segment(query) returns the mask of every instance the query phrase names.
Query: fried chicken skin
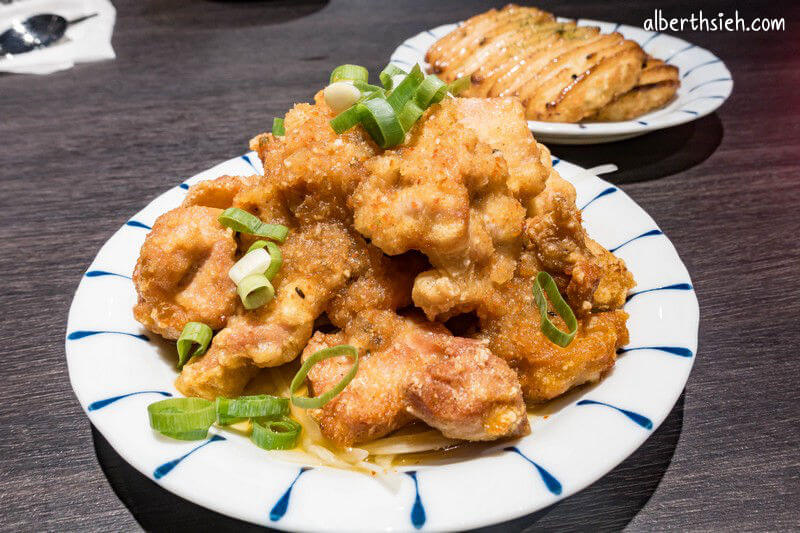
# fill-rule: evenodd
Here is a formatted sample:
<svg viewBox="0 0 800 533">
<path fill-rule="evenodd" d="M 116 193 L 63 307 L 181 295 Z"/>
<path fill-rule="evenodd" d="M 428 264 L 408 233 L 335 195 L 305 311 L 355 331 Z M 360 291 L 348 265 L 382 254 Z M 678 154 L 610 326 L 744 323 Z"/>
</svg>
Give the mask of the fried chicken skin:
<svg viewBox="0 0 800 533">
<path fill-rule="evenodd" d="M 228 276 L 228 271 L 235 262 L 236 243 L 230 230 L 220 225 L 217 219 L 222 210 L 208 207 L 193 206 L 174 209 L 160 216 L 145 239 L 133 275 L 133 281 L 139 298 L 133 310 L 134 317 L 148 329 L 168 339 L 177 339 L 186 323 L 192 321 L 203 322 L 216 331 L 222 328 L 236 311 L 238 299 L 235 286 Z"/>
<path fill-rule="evenodd" d="M 455 337 L 441 324 L 428 322 L 418 317 L 401 317 L 390 311 L 369 311 L 357 315 L 342 332 L 331 334 L 316 333 L 304 352 L 304 359 L 322 348 L 345 343 L 355 346 L 361 355 L 358 372 L 345 390 L 323 407 L 312 412 L 326 437 L 345 447 L 379 438 L 405 425 L 416 417 L 441 430 L 445 436 L 470 440 L 487 440 L 528 434 L 529 427 L 522 396 L 513 371 L 480 341 Z M 310 391 L 316 396 L 335 386 L 352 364 L 347 357 L 337 357 L 320 362 L 309 371 Z"/>
</svg>

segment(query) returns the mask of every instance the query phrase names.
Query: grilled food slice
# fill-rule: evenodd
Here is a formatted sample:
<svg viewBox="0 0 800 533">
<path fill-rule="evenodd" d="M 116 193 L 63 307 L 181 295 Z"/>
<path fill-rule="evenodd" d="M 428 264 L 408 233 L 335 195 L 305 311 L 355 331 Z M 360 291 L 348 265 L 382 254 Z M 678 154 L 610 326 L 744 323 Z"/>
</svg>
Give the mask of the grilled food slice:
<svg viewBox="0 0 800 533">
<path fill-rule="evenodd" d="M 543 23 L 552 21 L 552 15 L 536 10 L 524 12 L 500 24 L 483 34 L 482 38 L 474 44 L 474 48 L 463 50 L 467 52 L 450 62 L 442 72 L 445 80 L 450 81 L 469 74 L 477 70 L 485 61 L 503 51 L 508 45 L 523 38 L 529 33 L 533 32 Z"/>
<path fill-rule="evenodd" d="M 679 85 L 677 69 L 645 54 L 638 43 L 626 39 L 619 33 L 601 34 L 598 27 L 578 26 L 573 22 L 557 22 L 552 14 L 536 9 L 510 4 L 499 10 L 494 9 L 472 17 L 433 45 L 426 55 L 431 70 L 447 82 L 469 75 L 473 84 L 465 91 L 464 96 L 479 97 L 516 97 L 522 100 L 528 120 L 576 122 L 582 120 L 625 120 L 664 105 L 672 98 Z"/>
<path fill-rule="evenodd" d="M 522 8 L 513 4 L 509 4 L 500 10 L 491 10 L 468 20 L 433 46 L 426 55 L 426 61 L 434 67 L 434 71 L 440 72 L 449 67 L 451 63 L 458 58 L 471 53 L 488 32 L 527 11 L 535 8 Z M 452 35 L 453 39 L 447 39 Z"/>
<path fill-rule="evenodd" d="M 514 96 L 554 58 L 572 49 L 580 46 L 599 34 L 599 29 L 595 27 L 575 27 L 573 28 L 565 28 L 559 32 L 560 39 L 551 45 L 529 56 L 522 67 L 499 78 L 489 92 L 489 96 Z"/>
<path fill-rule="evenodd" d="M 565 26 L 561 23 L 544 23 L 524 32 L 519 30 L 519 38 L 511 41 L 502 51 L 487 58 L 481 66 L 471 74 L 472 86 L 463 94 L 466 96 L 485 97 L 498 77 L 524 62 L 526 57 L 554 43 L 559 39 L 558 30 Z"/>
<path fill-rule="evenodd" d="M 557 122 L 576 122 L 588 116 L 620 95 L 630 90 L 637 83 L 645 57 L 644 51 L 639 47 L 622 50 L 610 57 L 606 58 L 582 74 L 561 90 L 555 98 L 547 102 L 544 111 L 527 108 L 528 119 Z"/>
<path fill-rule="evenodd" d="M 620 96 L 602 108 L 589 119 L 600 121 L 622 121 L 631 119 L 662 107 L 672 100 L 677 90 L 680 86 L 678 68 L 667 64 L 660 60 L 649 57 L 640 77 L 638 84 L 628 92 Z"/>
</svg>

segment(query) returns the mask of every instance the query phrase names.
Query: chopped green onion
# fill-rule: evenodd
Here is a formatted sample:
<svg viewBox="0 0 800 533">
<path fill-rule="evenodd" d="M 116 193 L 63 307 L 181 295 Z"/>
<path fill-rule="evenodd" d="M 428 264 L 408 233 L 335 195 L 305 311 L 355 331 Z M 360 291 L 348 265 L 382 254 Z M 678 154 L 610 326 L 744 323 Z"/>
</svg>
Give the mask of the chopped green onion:
<svg viewBox="0 0 800 533">
<path fill-rule="evenodd" d="M 374 98 L 365 101 L 357 105 L 359 112 L 361 123 L 372 138 L 380 147 L 385 149 L 402 143 L 405 137 L 405 133 L 399 121 L 395 111 L 388 101 L 381 98 Z"/>
<path fill-rule="evenodd" d="M 355 347 L 348 345 L 339 345 L 320 350 L 311 355 L 303 364 L 291 382 L 290 389 L 292 396 L 291 400 L 293 404 L 299 407 L 309 409 L 319 408 L 323 406 L 340 393 L 347 386 L 357 373 L 358 367 L 358 352 Z M 314 365 L 323 360 L 339 356 L 347 356 L 353 359 L 353 364 L 351 368 L 337 384 L 325 393 L 313 398 L 296 396 L 294 394 L 303 384 L 309 371 Z"/>
<path fill-rule="evenodd" d="M 209 428 L 214 422 L 216 418 L 215 404 L 205 399 L 188 397 L 190 398 L 171 398 L 150 404 L 147 408 L 151 427 L 166 436 L 181 440 L 198 440 L 206 437 Z"/>
<path fill-rule="evenodd" d="M 384 69 L 380 74 L 379 78 L 386 91 L 391 90 L 393 86 L 393 81 L 395 76 L 404 76 L 408 74 L 406 72 L 395 65 L 390 63 Z"/>
<path fill-rule="evenodd" d="M 357 105 L 356 104 L 338 115 L 333 119 L 329 121 L 332 128 L 337 134 L 341 134 L 360 123 L 360 113 Z"/>
<path fill-rule="evenodd" d="M 407 102 L 413 98 L 417 89 L 424 79 L 424 75 L 417 63 L 412 69 L 408 75 L 389 93 L 386 99 L 387 101 L 397 113 L 401 112 Z"/>
<path fill-rule="evenodd" d="M 578 322 L 572 310 L 559 292 L 554 280 L 548 273 L 542 271 L 537 274 L 533 287 L 533 295 L 536 304 L 539 308 L 541 317 L 541 331 L 550 341 L 559 346 L 564 347 L 569 345 L 577 332 Z M 545 292 L 553 307 L 565 322 L 569 332 L 560 331 L 548 318 L 548 304 Z"/>
<path fill-rule="evenodd" d="M 267 279 L 271 281 L 280 269 L 283 261 L 281 250 L 274 242 L 268 242 L 267 246 L 267 250 L 270 256 L 270 264 L 264 274 Z"/>
<path fill-rule="evenodd" d="M 272 132 L 273 136 L 285 136 L 284 119 L 282 118 L 277 118 L 277 117 L 273 119 Z"/>
<path fill-rule="evenodd" d="M 220 224 L 241 233 L 250 234 L 268 238 L 283 243 L 288 233 L 288 227 L 281 225 L 264 223 L 257 217 L 239 208 L 232 207 L 225 210 L 218 218 Z"/>
<path fill-rule="evenodd" d="M 180 370 L 191 357 L 196 356 L 203 355 L 206 351 L 211 341 L 213 334 L 212 329 L 204 323 L 196 322 L 188 322 L 184 327 L 177 341 L 178 359 L 177 368 Z M 193 345 L 197 345 L 196 349 L 192 350 Z"/>
<path fill-rule="evenodd" d="M 223 397 L 217 397 L 216 402 L 216 408 L 217 420 L 221 425 L 226 425 L 240 421 L 247 418 L 252 418 L 278 416 L 289 414 L 289 400 L 286 398 L 280 398 L 264 394 L 265 395 L 247 396 L 242 396 L 231 399 Z"/>
<path fill-rule="evenodd" d="M 332 71 L 329 83 L 334 83 L 338 81 L 356 80 L 366 82 L 368 81 L 368 70 L 362 66 L 349 64 L 345 64 L 337 67 Z"/>
<path fill-rule="evenodd" d="M 273 241 L 257 240 L 248 248 L 247 253 L 257 249 L 267 248 L 266 249 L 270 257 L 270 261 L 269 265 L 263 273 L 267 279 L 272 280 L 282 266 L 282 254 L 279 247 Z"/>
<path fill-rule="evenodd" d="M 404 131 L 409 131 L 423 113 L 424 109 L 417 105 L 414 100 L 409 100 L 405 105 L 402 111 L 399 113 L 398 118 L 400 124 Z"/>
<path fill-rule="evenodd" d="M 459 94 L 471 86 L 471 81 L 470 76 L 464 76 L 452 82 L 448 86 L 448 90 L 451 94 L 455 96 Z"/>
<path fill-rule="evenodd" d="M 273 299 L 275 293 L 272 285 L 265 275 L 261 274 L 252 274 L 241 280 L 237 287 L 237 291 L 243 304 L 246 309 L 250 310 L 258 308 L 264 305 Z"/>
<path fill-rule="evenodd" d="M 374 85 L 361 81 L 353 81 L 353 85 L 363 93 L 369 94 L 378 91 L 383 91 L 382 87 Z"/>
<path fill-rule="evenodd" d="M 257 249 L 261 249 L 267 247 L 268 241 L 262 240 L 258 240 L 251 244 L 251 245 L 246 252 L 245 255 L 250 252 Z"/>
<path fill-rule="evenodd" d="M 228 274 L 231 280 L 237 285 L 246 277 L 255 274 L 261 274 L 265 273 L 271 263 L 271 256 L 265 249 L 260 248 L 248 252 L 233 265 L 229 270 Z"/>
<path fill-rule="evenodd" d="M 424 109 L 442 100 L 448 91 L 448 85 L 434 75 L 428 75 L 419 86 L 415 95 L 415 100 L 418 106 Z"/>
<path fill-rule="evenodd" d="M 261 418 L 252 419 L 252 432 L 250 437 L 253 443 L 263 449 L 269 450 L 284 449 L 291 449 L 295 447 L 301 431 L 301 427 L 299 423 L 285 416 L 277 418 L 273 417 Z"/>
</svg>

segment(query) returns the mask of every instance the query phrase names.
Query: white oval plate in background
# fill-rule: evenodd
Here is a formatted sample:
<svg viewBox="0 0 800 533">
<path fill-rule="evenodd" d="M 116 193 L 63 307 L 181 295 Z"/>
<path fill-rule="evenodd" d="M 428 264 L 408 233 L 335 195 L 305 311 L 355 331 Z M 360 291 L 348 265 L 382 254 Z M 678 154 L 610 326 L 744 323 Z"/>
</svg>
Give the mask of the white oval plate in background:
<svg viewBox="0 0 800 533">
<path fill-rule="evenodd" d="M 306 468 L 274 458 L 238 433 L 213 427 L 204 441 L 186 442 L 165 438 L 150 430 L 146 405 L 175 394 L 175 347 L 143 329 L 131 316 L 136 297 L 131 277 L 144 238 L 158 216 L 180 204 L 189 185 L 225 174 L 240 175 L 262 171 L 253 152 L 216 166 L 166 191 L 130 219 L 105 243 L 80 282 L 69 312 L 65 345 L 70 378 L 77 397 L 92 423 L 127 462 L 169 491 L 212 510 L 261 525 L 296 531 L 386 531 L 463 529 L 501 522 L 533 512 L 579 491 L 611 470 L 641 445 L 668 415 L 686 383 L 697 349 L 698 305 L 689 275 L 674 248 L 649 215 L 617 187 L 572 164 L 554 159 L 556 169 L 576 186 L 577 198 L 589 234 L 626 261 L 638 284 L 624 308 L 629 314 L 630 344 L 622 350 L 614 370 L 599 384 L 571 392 L 548 417 L 532 417 L 532 434 L 518 441 L 499 443 L 470 458 L 397 470 L 388 484 L 367 475 L 324 467 Z"/>
<path fill-rule="evenodd" d="M 625 139 L 696 120 L 714 111 L 730 96 L 733 86 L 732 76 L 723 61 L 707 50 L 672 36 L 631 26 L 587 19 L 576 19 L 576 24 L 580 26 L 598 26 L 604 34 L 617 31 L 626 38 L 637 42 L 650 55 L 678 67 L 681 84 L 674 99 L 667 106 L 631 120 L 619 122 L 595 122 L 575 123 L 528 121 L 528 125 L 538 141 L 555 144 L 597 144 Z M 426 30 L 404 41 L 392 54 L 390 62 L 406 70 L 418 62 L 427 69 L 425 54 L 431 45 L 457 27 L 459 23 L 453 23 Z M 558 21 L 565 22 L 572 20 L 559 17 Z"/>
</svg>

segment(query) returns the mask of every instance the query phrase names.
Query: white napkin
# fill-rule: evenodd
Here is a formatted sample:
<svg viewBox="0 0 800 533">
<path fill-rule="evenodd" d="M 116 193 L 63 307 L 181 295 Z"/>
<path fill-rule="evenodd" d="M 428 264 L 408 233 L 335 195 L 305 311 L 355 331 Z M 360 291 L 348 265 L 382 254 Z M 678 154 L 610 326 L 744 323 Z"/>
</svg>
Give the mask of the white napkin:
<svg viewBox="0 0 800 533">
<path fill-rule="evenodd" d="M 0 72 L 46 74 L 70 68 L 76 63 L 116 58 L 111 44 L 111 40 L 117 12 L 109 0 L 26 0 L 13 2 L 7 5 L 0 4 L 0 33 L 9 28 L 14 21 L 21 21 L 35 14 L 56 14 L 71 20 L 96 13 L 97 16 L 68 27 L 64 38 L 48 47 L 9 57 L 0 57 Z"/>
</svg>

